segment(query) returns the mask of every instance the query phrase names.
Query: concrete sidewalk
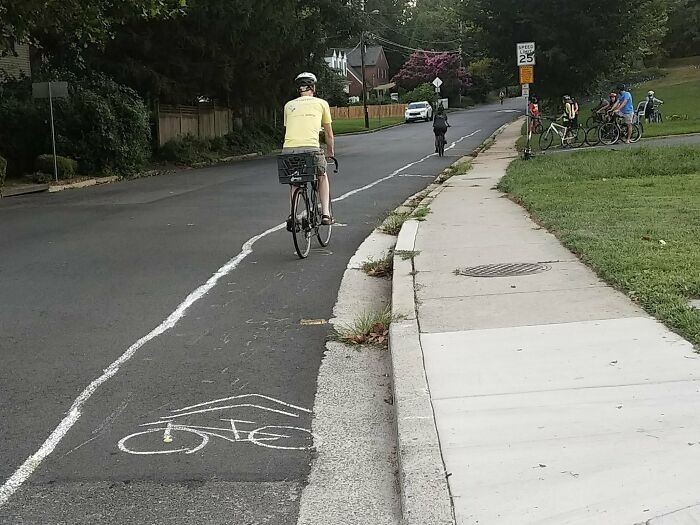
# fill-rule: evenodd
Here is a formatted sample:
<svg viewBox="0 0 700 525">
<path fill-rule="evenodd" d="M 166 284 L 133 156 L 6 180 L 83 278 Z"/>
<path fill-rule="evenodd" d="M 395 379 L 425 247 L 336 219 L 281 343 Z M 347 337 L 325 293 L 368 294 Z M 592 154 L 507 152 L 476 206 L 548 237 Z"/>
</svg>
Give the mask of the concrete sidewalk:
<svg viewBox="0 0 700 525">
<path fill-rule="evenodd" d="M 395 311 L 405 316 L 391 336 L 403 337 L 401 344 L 410 345 L 410 305 L 396 293 L 412 279 L 422 357 L 456 524 L 663 524 L 700 523 L 700 360 L 690 344 L 644 313 L 624 295 L 607 286 L 550 234 L 531 221 L 525 211 L 493 188 L 516 155 L 514 146 L 522 123 L 516 121 L 499 136 L 495 145 L 476 159 L 472 170 L 463 176 L 454 177 L 434 192 L 426 222 L 407 222 L 396 246 L 414 250 L 412 271 L 400 268 L 394 279 Z M 397 410 L 401 463 L 414 462 L 402 428 L 411 416 L 398 389 Z M 503 277 L 474 277 L 466 274 L 510 270 L 537 272 Z M 444 492 L 439 485 L 434 493 L 437 507 L 444 504 Z M 508 263 L 525 263 L 535 266 L 508 268 Z M 433 523 L 415 516 L 411 523 Z M 432 473 L 441 471 L 433 456 Z M 473 268 L 494 263 L 497 267 Z"/>
</svg>

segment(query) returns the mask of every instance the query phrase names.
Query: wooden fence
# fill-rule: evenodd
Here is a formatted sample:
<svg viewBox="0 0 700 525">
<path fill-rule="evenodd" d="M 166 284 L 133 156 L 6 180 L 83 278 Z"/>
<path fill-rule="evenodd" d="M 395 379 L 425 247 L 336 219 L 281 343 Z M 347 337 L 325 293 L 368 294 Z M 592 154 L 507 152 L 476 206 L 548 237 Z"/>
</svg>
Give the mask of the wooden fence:
<svg viewBox="0 0 700 525">
<path fill-rule="evenodd" d="M 160 146 L 169 141 L 188 134 L 200 138 L 211 138 L 223 136 L 234 130 L 234 118 L 232 109 L 206 105 L 192 106 L 179 106 L 159 105 L 157 115 L 157 126 L 158 142 Z"/>
<path fill-rule="evenodd" d="M 389 105 L 368 105 L 369 118 L 398 117 L 403 117 L 405 112 L 406 104 L 391 104 Z M 362 106 L 351 106 L 349 107 L 331 107 L 331 115 L 334 120 L 353 119 L 360 119 L 364 118 L 364 110 Z"/>
</svg>

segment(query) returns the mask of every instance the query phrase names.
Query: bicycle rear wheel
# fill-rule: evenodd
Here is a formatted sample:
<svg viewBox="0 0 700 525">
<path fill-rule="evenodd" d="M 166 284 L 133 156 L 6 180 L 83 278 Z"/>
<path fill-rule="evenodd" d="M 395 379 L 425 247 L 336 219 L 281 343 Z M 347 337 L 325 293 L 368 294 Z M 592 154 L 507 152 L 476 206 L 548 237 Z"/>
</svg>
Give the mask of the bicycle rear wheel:
<svg viewBox="0 0 700 525">
<path fill-rule="evenodd" d="M 642 135 L 643 130 L 640 124 L 634 124 L 632 128 L 631 143 L 635 143 L 639 141 Z"/>
<path fill-rule="evenodd" d="M 315 203 L 315 208 L 316 212 L 314 220 L 315 224 L 315 229 L 318 242 L 323 248 L 329 244 L 332 232 L 332 224 L 324 225 L 322 223 L 322 208 L 320 199 L 320 195 L 318 191 L 318 183 L 315 183 L 313 191 Z M 332 218 L 332 203 L 329 202 L 329 213 Z"/>
<path fill-rule="evenodd" d="M 309 206 L 309 201 L 305 187 L 297 187 L 294 191 L 292 202 L 292 217 L 294 224 L 292 231 L 293 240 L 296 252 L 299 258 L 306 258 L 309 254 L 311 243 L 311 236 L 310 219 L 312 211 Z"/>
<path fill-rule="evenodd" d="M 440 157 L 443 157 L 444 155 L 445 150 L 446 140 L 444 135 L 440 135 L 439 139 L 438 140 L 438 153 Z"/>
<path fill-rule="evenodd" d="M 539 144 L 542 151 L 547 150 L 552 144 L 554 139 L 553 138 L 554 134 L 550 127 L 545 133 L 540 135 Z"/>
<path fill-rule="evenodd" d="M 609 122 L 602 125 L 598 130 L 598 134 L 599 140 L 602 144 L 607 145 L 611 145 L 616 143 L 619 139 L 620 131 L 617 125 L 613 122 Z"/>
</svg>

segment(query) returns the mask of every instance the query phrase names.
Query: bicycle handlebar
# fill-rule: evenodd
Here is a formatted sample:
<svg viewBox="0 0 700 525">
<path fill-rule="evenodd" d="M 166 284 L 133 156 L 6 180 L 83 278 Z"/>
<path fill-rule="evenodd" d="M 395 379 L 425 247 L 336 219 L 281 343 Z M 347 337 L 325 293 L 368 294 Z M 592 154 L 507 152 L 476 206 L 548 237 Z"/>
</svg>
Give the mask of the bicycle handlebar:
<svg viewBox="0 0 700 525">
<path fill-rule="evenodd" d="M 336 158 L 334 157 L 328 157 L 328 160 L 332 160 L 335 165 L 334 173 L 338 173 L 339 165 L 339 164 Z"/>
</svg>

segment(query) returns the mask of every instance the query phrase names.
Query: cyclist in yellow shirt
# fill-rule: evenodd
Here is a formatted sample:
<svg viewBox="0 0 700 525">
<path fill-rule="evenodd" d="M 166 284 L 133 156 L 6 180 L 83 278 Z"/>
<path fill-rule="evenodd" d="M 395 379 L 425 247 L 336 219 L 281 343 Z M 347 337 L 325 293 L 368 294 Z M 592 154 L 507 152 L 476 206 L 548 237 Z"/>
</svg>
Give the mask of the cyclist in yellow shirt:
<svg viewBox="0 0 700 525">
<path fill-rule="evenodd" d="M 314 74 L 305 72 L 297 76 L 295 80 L 300 96 L 286 104 L 284 110 L 285 139 L 282 154 L 316 153 L 318 162 L 319 188 L 322 210 L 322 224 L 326 225 L 333 224 L 334 220 L 330 213 L 330 186 L 327 174 L 327 158 L 334 157 L 334 139 L 330 109 L 329 105 L 326 101 L 315 96 L 317 79 Z M 322 128 L 325 133 L 326 151 L 325 156 L 320 145 L 319 134 Z M 293 223 L 291 216 L 287 220 L 287 229 L 291 231 Z"/>
</svg>

